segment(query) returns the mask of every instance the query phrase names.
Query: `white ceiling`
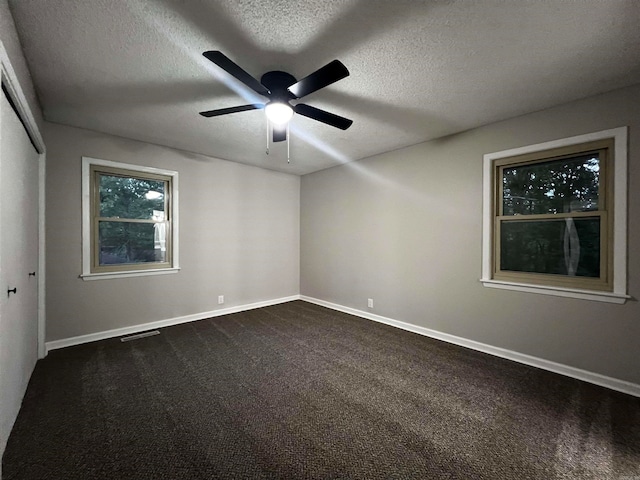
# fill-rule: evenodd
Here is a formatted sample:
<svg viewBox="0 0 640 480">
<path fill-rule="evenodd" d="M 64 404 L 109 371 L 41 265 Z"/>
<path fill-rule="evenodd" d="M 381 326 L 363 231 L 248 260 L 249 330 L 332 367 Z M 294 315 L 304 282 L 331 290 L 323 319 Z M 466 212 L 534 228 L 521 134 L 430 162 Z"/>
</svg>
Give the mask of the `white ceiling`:
<svg viewBox="0 0 640 480">
<path fill-rule="evenodd" d="M 640 83 L 640 0 L 454 0 L 446 1 L 298 0 L 8 0 L 46 119 L 52 121 L 295 174 L 304 174 L 621 87 Z M 266 156 L 266 120 L 261 109 L 206 119 L 197 112 L 251 103 L 240 96 L 247 89 L 201 55 L 205 50 L 220 50 L 256 78 L 270 70 L 285 70 L 299 79 L 336 58 L 345 64 L 352 75 L 304 98 L 303 102 L 354 120 L 352 128 L 343 131 L 298 115 L 292 120 L 291 164 L 287 164 L 285 143 L 276 144 Z"/>
</svg>

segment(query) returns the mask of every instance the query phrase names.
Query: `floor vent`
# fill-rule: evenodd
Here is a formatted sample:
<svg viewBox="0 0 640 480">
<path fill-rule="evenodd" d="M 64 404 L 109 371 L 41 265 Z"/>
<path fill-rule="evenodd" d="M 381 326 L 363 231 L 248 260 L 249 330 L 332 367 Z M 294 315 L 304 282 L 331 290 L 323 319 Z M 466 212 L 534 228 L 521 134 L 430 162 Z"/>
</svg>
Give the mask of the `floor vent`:
<svg viewBox="0 0 640 480">
<path fill-rule="evenodd" d="M 156 335 L 158 335 L 161 333 L 157 330 L 153 330 L 155 331 L 150 331 L 137 334 L 120 338 L 121 342 L 125 342 Z"/>
</svg>

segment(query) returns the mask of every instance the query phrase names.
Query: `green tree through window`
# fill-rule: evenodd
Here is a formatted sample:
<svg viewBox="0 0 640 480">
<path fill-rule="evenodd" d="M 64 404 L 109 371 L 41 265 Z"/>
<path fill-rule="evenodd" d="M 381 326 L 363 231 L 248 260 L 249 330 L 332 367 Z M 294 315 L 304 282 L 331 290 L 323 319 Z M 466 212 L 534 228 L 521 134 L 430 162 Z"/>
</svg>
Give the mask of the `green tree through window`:
<svg viewBox="0 0 640 480">
<path fill-rule="evenodd" d="M 152 180 L 103 174 L 99 173 L 100 217 L 104 219 L 99 221 L 99 265 L 159 262 L 165 262 L 166 249 L 156 248 L 158 231 L 164 228 L 165 194 L 165 181 Z M 153 220 L 154 223 L 123 222 L 119 219 Z"/>
</svg>

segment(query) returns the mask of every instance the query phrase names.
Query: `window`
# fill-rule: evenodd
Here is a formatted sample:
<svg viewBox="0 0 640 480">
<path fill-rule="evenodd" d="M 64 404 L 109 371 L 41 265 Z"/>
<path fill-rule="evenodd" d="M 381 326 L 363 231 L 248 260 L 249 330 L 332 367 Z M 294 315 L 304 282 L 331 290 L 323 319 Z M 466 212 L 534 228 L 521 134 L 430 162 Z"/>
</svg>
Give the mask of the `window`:
<svg viewBox="0 0 640 480">
<path fill-rule="evenodd" d="M 177 231 L 177 172 L 87 158 L 83 159 L 83 278 L 89 279 L 119 276 L 144 275 L 176 272 L 178 268 Z"/>
<path fill-rule="evenodd" d="M 528 147 L 485 155 L 484 189 L 483 282 L 488 286 L 599 300 L 624 302 L 626 295 L 626 129 L 616 129 Z"/>
</svg>

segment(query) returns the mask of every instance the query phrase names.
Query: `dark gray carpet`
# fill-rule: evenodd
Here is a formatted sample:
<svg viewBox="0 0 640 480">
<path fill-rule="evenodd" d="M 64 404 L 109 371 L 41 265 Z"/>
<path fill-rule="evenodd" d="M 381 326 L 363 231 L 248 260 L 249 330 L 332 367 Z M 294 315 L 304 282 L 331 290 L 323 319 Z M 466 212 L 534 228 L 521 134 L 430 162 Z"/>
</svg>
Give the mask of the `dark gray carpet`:
<svg viewBox="0 0 640 480">
<path fill-rule="evenodd" d="M 115 339 L 54 351 L 37 365 L 3 459 L 4 479 L 112 479 L 421 479 L 595 479 L 640 480 L 640 399 L 306 303 L 298 301 L 163 329 L 161 335 L 124 343 Z"/>
</svg>

